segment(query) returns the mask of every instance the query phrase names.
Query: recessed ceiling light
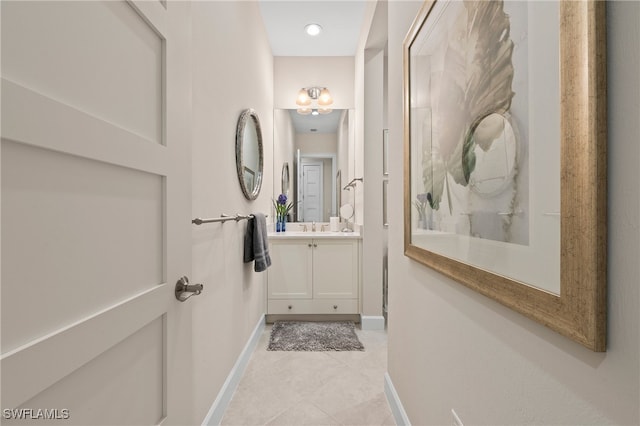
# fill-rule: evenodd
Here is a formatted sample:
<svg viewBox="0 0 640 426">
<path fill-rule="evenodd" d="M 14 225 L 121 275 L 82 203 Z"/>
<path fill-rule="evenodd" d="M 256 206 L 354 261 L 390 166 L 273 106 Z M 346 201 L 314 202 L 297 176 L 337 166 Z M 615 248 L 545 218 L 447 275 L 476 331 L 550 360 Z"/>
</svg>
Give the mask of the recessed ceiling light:
<svg viewBox="0 0 640 426">
<path fill-rule="evenodd" d="M 305 31 L 308 35 L 313 36 L 319 35 L 322 30 L 322 27 L 318 24 L 313 23 L 305 26 Z"/>
</svg>

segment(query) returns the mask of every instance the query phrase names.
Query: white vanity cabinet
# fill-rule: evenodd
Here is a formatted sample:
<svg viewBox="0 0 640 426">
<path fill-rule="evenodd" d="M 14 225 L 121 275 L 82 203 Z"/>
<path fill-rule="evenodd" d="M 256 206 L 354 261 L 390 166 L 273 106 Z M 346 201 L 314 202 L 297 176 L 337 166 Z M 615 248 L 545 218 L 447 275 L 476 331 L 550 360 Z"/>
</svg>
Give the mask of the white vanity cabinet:
<svg viewBox="0 0 640 426">
<path fill-rule="evenodd" d="M 269 252 L 272 260 L 272 265 L 267 269 L 268 275 L 268 295 L 269 299 L 311 299 L 313 295 L 312 284 L 313 259 L 312 240 L 279 240 L 270 242 Z"/>
<path fill-rule="evenodd" d="M 268 269 L 268 314 L 359 314 L 359 240 L 351 238 L 337 238 L 325 238 L 271 239 L 269 252 L 273 263 Z"/>
</svg>

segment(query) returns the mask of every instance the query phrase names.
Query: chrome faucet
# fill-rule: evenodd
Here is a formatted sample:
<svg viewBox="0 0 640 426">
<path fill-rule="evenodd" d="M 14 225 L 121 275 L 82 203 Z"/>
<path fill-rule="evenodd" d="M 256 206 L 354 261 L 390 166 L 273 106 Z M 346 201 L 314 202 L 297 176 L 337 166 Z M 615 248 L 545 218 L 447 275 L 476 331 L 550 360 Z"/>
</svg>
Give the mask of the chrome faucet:
<svg viewBox="0 0 640 426">
<path fill-rule="evenodd" d="M 316 225 L 314 220 L 312 223 L 312 232 L 316 232 Z"/>
</svg>

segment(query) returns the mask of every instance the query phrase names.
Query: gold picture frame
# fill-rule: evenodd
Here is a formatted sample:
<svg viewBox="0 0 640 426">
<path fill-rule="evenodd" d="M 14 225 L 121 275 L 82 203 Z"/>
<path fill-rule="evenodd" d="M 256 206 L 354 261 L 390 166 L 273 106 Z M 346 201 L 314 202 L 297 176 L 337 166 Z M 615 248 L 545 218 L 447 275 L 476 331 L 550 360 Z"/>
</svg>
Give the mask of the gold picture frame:
<svg viewBox="0 0 640 426">
<path fill-rule="evenodd" d="M 558 138 L 559 188 L 559 212 L 547 213 L 559 218 L 558 235 L 559 291 L 555 293 L 532 285 L 525 279 L 515 279 L 488 267 L 481 267 L 424 247 L 414 241 L 420 238 L 430 238 L 428 227 L 419 235 L 412 212 L 416 206 L 416 195 L 421 195 L 423 218 L 425 205 L 440 209 L 431 193 L 418 194 L 416 188 L 416 176 L 428 176 L 421 181 L 428 181 L 430 172 L 423 168 L 421 175 L 411 169 L 416 167 L 412 153 L 416 152 L 411 140 L 417 125 L 411 122 L 412 111 L 417 108 L 415 95 L 412 99 L 411 84 L 424 76 L 414 71 L 416 64 L 412 63 L 412 47 L 415 41 L 436 35 L 432 21 L 441 19 L 444 0 L 426 0 L 403 43 L 404 189 L 404 251 L 405 255 L 522 314 L 597 352 L 606 351 L 607 259 L 607 123 L 605 2 L 595 0 L 585 1 L 560 1 L 559 6 L 559 45 L 548 51 L 559 52 L 559 132 Z M 467 127 L 461 131 L 467 142 L 484 115 L 471 117 Z M 492 245 L 506 252 L 520 250 L 513 244 L 491 241 Z M 469 179 L 469 167 L 465 165 L 458 169 L 459 176 Z M 529 161 L 528 167 L 532 170 L 546 166 Z M 453 180 L 452 174 L 445 169 L 444 179 Z M 497 112 L 508 117 L 508 108 L 502 108 Z M 462 163 L 469 151 L 465 145 L 462 156 Z M 519 212 L 495 213 L 513 216 Z M 438 14 L 430 15 L 438 3 Z M 475 158 L 468 162 L 473 169 Z M 503 2 L 471 2 L 495 4 Z"/>
</svg>

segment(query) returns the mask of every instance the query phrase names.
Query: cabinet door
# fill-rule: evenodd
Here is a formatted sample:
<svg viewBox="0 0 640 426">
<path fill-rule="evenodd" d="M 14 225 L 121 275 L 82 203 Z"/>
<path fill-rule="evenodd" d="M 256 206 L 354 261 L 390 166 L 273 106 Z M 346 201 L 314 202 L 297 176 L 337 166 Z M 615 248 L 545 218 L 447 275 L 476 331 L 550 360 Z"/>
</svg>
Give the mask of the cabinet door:
<svg viewBox="0 0 640 426">
<path fill-rule="evenodd" d="M 347 240 L 314 240 L 313 275 L 313 294 L 314 298 L 343 298 L 354 299 L 358 298 L 358 250 L 357 241 Z"/>
<path fill-rule="evenodd" d="M 284 240 L 272 241 L 270 244 L 270 256 L 272 260 L 272 265 L 267 269 L 268 273 L 268 299 L 312 299 L 312 243 L 310 239 L 308 240 Z"/>
</svg>

